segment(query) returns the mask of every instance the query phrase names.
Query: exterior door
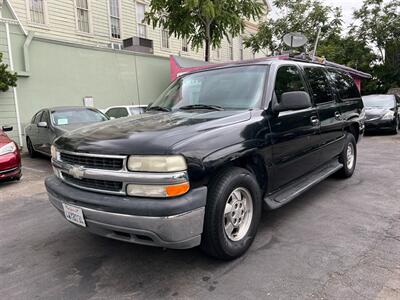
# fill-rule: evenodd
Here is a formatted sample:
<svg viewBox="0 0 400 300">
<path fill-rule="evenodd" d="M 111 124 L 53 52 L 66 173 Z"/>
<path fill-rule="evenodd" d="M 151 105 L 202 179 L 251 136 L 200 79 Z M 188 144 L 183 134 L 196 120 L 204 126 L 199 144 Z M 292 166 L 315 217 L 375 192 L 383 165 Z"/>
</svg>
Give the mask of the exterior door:
<svg viewBox="0 0 400 300">
<path fill-rule="evenodd" d="M 317 110 L 314 106 L 303 110 L 282 112 L 271 117 L 270 121 L 272 149 L 273 175 L 270 179 L 272 189 L 275 190 L 295 179 L 313 170 L 316 166 L 319 159 L 317 150 L 320 144 L 319 124 Z M 277 101 L 279 103 L 281 95 L 286 92 L 297 91 L 307 91 L 305 83 L 302 77 L 300 69 L 296 65 L 280 66 L 277 72 L 275 84 L 275 93 L 273 101 Z"/>
<path fill-rule="evenodd" d="M 309 85 L 313 100 L 316 106 L 319 117 L 320 123 L 321 142 L 320 149 L 321 154 L 320 159 L 320 164 L 322 165 L 339 154 L 343 148 L 344 138 L 344 132 L 342 116 L 331 82 L 329 75 L 325 69 L 321 67 L 305 67 L 304 71 Z"/>
</svg>

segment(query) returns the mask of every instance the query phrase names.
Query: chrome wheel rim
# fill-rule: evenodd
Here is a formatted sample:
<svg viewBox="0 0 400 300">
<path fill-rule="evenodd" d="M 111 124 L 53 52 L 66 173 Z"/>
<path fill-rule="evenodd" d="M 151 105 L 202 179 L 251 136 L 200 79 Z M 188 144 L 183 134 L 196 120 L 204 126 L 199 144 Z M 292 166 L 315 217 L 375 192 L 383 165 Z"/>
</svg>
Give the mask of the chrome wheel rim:
<svg viewBox="0 0 400 300">
<path fill-rule="evenodd" d="M 349 170 L 353 168 L 354 162 L 354 147 L 352 143 L 349 143 L 347 147 L 347 161 L 346 163 L 347 167 Z"/>
<path fill-rule="evenodd" d="M 226 235 L 230 240 L 234 241 L 238 241 L 244 238 L 248 232 L 251 225 L 253 214 L 253 204 L 251 195 L 249 191 L 243 187 L 239 187 L 234 190 L 229 196 L 226 202 L 224 212 L 223 221 L 224 231 Z"/>
</svg>

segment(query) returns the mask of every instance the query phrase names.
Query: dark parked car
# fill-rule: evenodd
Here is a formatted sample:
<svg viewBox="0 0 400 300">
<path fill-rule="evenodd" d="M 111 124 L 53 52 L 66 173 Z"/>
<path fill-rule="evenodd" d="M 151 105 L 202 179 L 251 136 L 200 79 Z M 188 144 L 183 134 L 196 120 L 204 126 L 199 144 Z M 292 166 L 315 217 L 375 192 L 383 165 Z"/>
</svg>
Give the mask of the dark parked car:
<svg viewBox="0 0 400 300">
<path fill-rule="evenodd" d="M 20 151 L 17 145 L 14 141 L 9 138 L 5 132 L 14 130 L 12 126 L 3 126 L 0 130 L 0 181 L 11 180 L 18 180 L 22 177 L 21 168 L 21 162 Z"/>
<path fill-rule="evenodd" d="M 400 101 L 395 95 L 371 95 L 362 97 L 365 108 L 365 121 L 366 131 L 375 131 L 379 130 L 382 131 L 387 130 L 397 135 L 400 122 L 400 115 L 399 111 Z"/>
<path fill-rule="evenodd" d="M 108 117 L 98 110 L 93 108 L 85 107 L 57 107 L 53 108 L 42 109 L 33 116 L 30 124 L 25 128 L 27 146 L 29 153 L 32 158 L 36 156 L 38 152 L 50 156 L 50 147 L 54 140 L 67 132 L 96 123 L 108 120 Z"/>
<path fill-rule="evenodd" d="M 363 112 L 362 100 L 352 78 L 342 70 L 311 63 L 291 60 L 276 60 L 246 64 L 236 64 L 187 74 L 173 82 L 159 98 L 138 118 L 126 118 L 109 121 L 100 128 L 90 127 L 58 138 L 52 148 L 52 158 L 55 174 L 45 181 L 50 201 L 69 221 L 100 235 L 128 242 L 182 249 L 199 245 L 210 255 L 223 259 L 232 259 L 241 255 L 248 249 L 255 237 L 263 206 L 272 210 L 280 207 L 332 174 L 345 178 L 352 176 L 356 165 L 357 153 L 357 142 L 363 134 L 363 125 L 360 116 Z"/>
</svg>

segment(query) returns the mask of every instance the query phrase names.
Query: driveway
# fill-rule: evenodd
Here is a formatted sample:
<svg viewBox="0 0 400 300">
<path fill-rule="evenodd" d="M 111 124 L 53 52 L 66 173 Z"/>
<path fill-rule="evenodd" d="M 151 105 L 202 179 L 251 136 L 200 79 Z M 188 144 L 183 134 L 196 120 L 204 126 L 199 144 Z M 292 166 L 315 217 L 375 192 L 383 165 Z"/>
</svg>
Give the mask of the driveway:
<svg viewBox="0 0 400 300">
<path fill-rule="evenodd" d="M 24 176 L 20 183 L 0 183 L 0 294 L 3 299 L 101 299 L 105 298 L 124 299 L 305 299 L 400 299 L 400 135 L 366 136 L 359 145 L 358 167 L 354 176 L 348 180 L 329 178 L 291 203 L 276 211 L 264 212 L 258 235 L 249 253 L 234 262 L 221 262 L 207 257 L 198 249 L 179 251 L 129 244 L 92 235 L 68 223 L 48 202 L 43 184 L 43 178 L 52 172 L 48 159 L 23 159 Z"/>
</svg>

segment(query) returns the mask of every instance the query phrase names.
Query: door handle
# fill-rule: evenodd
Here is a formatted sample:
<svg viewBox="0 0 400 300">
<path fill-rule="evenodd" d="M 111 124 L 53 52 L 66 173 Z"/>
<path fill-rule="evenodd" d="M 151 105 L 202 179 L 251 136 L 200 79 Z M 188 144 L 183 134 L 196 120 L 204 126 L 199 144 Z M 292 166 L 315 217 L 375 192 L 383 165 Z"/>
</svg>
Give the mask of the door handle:
<svg viewBox="0 0 400 300">
<path fill-rule="evenodd" d="M 340 112 L 337 111 L 334 113 L 335 119 L 340 120 L 342 119 Z"/>
<path fill-rule="evenodd" d="M 320 123 L 319 119 L 315 116 L 314 116 L 310 118 L 312 126 L 318 126 Z"/>
</svg>

